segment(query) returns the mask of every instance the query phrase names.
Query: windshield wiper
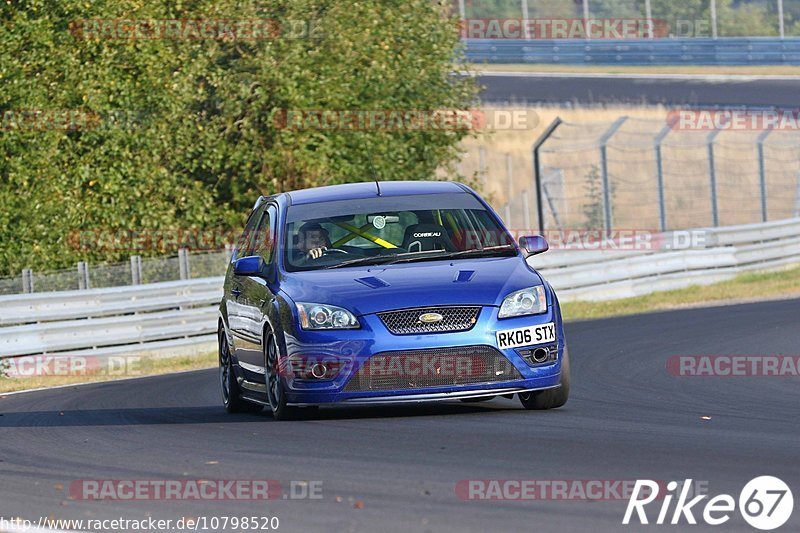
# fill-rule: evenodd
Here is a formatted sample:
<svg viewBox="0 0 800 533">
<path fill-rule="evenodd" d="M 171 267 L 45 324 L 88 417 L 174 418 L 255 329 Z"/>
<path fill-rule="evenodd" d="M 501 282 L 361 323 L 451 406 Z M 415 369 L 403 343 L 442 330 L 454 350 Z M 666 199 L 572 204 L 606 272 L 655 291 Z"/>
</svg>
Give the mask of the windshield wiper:
<svg viewBox="0 0 800 533">
<path fill-rule="evenodd" d="M 494 255 L 497 252 L 513 251 L 516 255 L 516 247 L 513 245 L 500 245 L 498 246 L 493 246 L 481 248 L 477 248 L 454 252 L 447 255 L 446 258 L 453 258 L 472 255 L 476 255 L 480 257 L 484 254 L 488 252 L 487 257 Z"/>
<path fill-rule="evenodd" d="M 389 265 L 404 262 L 410 262 L 418 259 L 422 260 L 433 259 L 449 259 L 472 255 L 484 256 L 488 257 L 493 255 L 497 252 L 501 252 L 514 251 L 516 254 L 516 248 L 512 245 L 502 245 L 498 246 L 485 247 L 481 249 L 478 248 L 454 252 L 449 252 L 442 250 L 434 250 L 423 252 L 416 252 L 401 254 L 397 254 L 393 260 L 387 263 L 383 263 L 383 265 Z"/>
<path fill-rule="evenodd" d="M 382 264 L 381 259 L 391 259 L 396 256 L 392 255 L 390 256 L 386 256 L 364 257 L 353 259 L 330 265 L 326 266 L 322 268 L 324 270 L 356 265 L 363 264 Z"/>
<path fill-rule="evenodd" d="M 408 252 L 397 254 L 383 256 L 367 257 L 358 258 L 327 266 L 322 269 L 331 269 L 357 265 L 362 264 L 371 264 L 385 266 L 405 262 L 412 262 L 416 260 L 441 259 L 449 259 L 473 255 L 490 257 L 498 252 L 507 252 L 512 251 L 516 253 L 516 248 L 512 245 L 501 245 L 481 248 L 477 248 L 454 252 L 448 252 L 444 250 L 431 250 L 420 252 Z"/>
</svg>

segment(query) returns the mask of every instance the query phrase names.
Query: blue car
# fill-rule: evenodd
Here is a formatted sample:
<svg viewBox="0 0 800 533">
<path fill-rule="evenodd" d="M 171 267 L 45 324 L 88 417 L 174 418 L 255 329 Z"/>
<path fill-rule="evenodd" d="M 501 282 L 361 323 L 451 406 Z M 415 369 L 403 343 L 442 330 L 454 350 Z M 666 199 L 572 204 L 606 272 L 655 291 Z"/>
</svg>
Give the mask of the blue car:
<svg viewBox="0 0 800 533">
<path fill-rule="evenodd" d="M 527 263 L 526 257 L 549 249 L 542 236 L 522 237 L 517 244 L 490 206 L 471 188 L 455 182 L 368 182 L 307 189 L 260 198 L 251 213 L 227 271 L 219 314 L 219 375 L 224 405 L 228 412 L 255 412 L 267 406 L 276 420 L 290 418 L 301 408 L 330 404 L 343 405 L 451 400 L 474 401 L 517 394 L 525 409 L 549 409 L 565 405 L 569 392 L 569 363 L 558 299 L 551 286 Z"/>
</svg>

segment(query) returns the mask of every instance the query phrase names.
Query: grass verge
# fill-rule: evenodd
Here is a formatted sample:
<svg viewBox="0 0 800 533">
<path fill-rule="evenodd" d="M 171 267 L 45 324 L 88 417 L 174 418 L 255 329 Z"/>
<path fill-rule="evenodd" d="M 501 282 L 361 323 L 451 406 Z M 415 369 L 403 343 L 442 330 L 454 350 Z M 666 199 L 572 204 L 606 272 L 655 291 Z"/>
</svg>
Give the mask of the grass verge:
<svg viewBox="0 0 800 533">
<path fill-rule="evenodd" d="M 660 292 L 638 297 L 601 302 L 588 302 L 582 301 L 562 303 L 562 313 L 565 320 L 575 320 L 590 319 L 637 314 L 656 311 L 677 309 L 717 304 L 732 304 L 776 298 L 800 297 L 800 266 L 792 269 L 776 272 L 743 274 L 731 280 L 704 286 L 698 285 L 676 290 Z"/>
<path fill-rule="evenodd" d="M 775 65 L 749 66 L 710 66 L 688 65 L 664 65 L 628 66 L 606 65 L 564 65 L 542 64 L 474 64 L 469 66 L 469 70 L 477 72 L 533 72 L 556 73 L 596 73 L 619 74 L 677 74 L 700 75 L 737 75 L 760 76 L 798 76 L 798 70 L 797 66 Z"/>
<path fill-rule="evenodd" d="M 10 377 L 0 376 L 0 394 L 18 391 L 91 382 L 101 382 L 133 377 L 139 377 L 210 368 L 217 366 L 217 355 L 215 351 L 198 355 L 171 357 L 132 357 L 125 356 L 126 369 L 111 371 L 105 368 L 74 375 L 42 375 L 19 377 Z M 50 364 L 46 368 L 53 368 Z"/>
</svg>

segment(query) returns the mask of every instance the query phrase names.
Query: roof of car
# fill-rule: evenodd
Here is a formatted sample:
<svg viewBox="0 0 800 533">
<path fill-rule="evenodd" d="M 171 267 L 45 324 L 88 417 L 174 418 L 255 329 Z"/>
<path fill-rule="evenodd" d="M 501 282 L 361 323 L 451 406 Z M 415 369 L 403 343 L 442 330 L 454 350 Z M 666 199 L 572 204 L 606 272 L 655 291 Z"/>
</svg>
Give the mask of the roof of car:
<svg viewBox="0 0 800 533">
<path fill-rule="evenodd" d="M 286 193 L 289 197 L 292 205 L 296 205 L 341 200 L 368 198 L 378 196 L 377 184 L 373 181 L 327 186 L 294 191 Z M 458 193 L 465 193 L 466 189 L 455 182 L 439 181 L 380 181 L 380 196 L 395 196 L 425 194 Z"/>
</svg>

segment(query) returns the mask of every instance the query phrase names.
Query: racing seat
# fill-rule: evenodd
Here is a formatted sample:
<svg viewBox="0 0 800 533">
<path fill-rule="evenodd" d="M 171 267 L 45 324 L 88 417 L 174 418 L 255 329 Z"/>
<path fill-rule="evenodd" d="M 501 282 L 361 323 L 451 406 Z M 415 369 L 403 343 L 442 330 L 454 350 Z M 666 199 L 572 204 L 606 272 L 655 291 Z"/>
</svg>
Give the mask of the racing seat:
<svg viewBox="0 0 800 533">
<path fill-rule="evenodd" d="M 402 247 L 410 252 L 418 252 L 438 250 L 442 250 L 454 253 L 457 249 L 444 227 L 437 224 L 416 224 L 410 226 L 406 229 Z"/>
</svg>

